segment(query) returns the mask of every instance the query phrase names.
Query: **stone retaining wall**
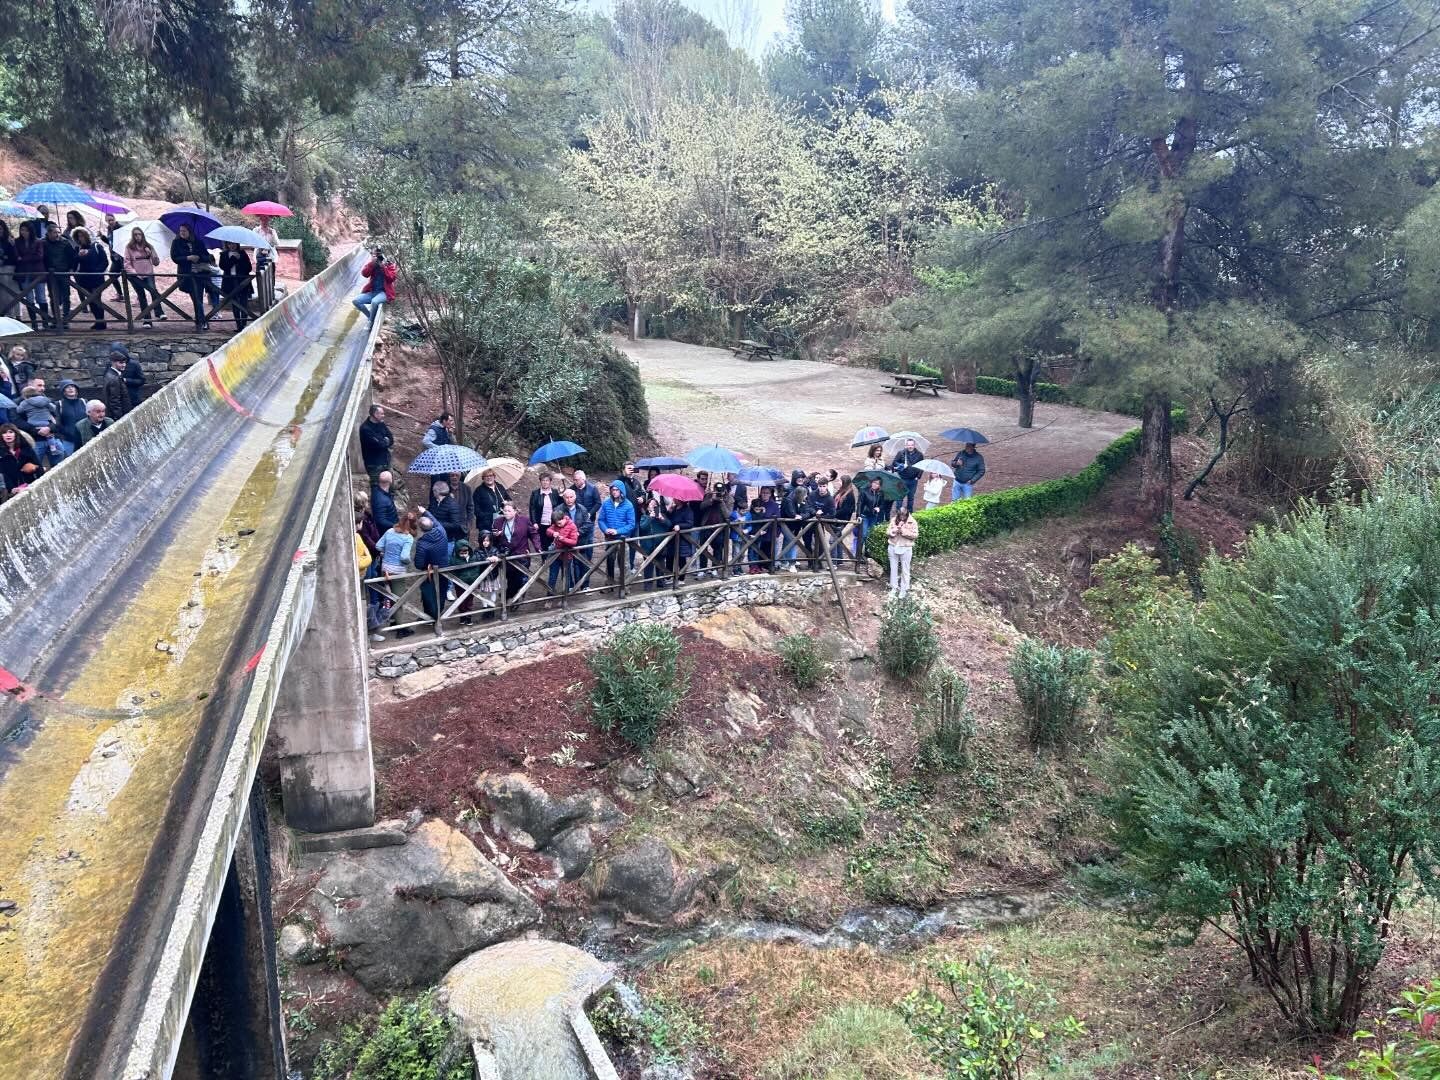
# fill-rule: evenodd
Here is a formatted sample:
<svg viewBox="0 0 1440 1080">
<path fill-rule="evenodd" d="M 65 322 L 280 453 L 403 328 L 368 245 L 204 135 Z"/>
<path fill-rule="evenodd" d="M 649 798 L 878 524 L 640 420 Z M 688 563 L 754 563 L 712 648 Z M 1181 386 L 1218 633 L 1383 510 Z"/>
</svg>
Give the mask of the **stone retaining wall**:
<svg viewBox="0 0 1440 1080">
<path fill-rule="evenodd" d="M 119 340 L 139 362 L 146 376 L 147 393 L 169 382 L 229 340 L 226 332 L 159 334 L 154 333 L 132 334 L 122 330 L 108 332 L 75 330 L 62 335 L 31 334 L 17 341 L 25 346 L 41 377 L 53 388 L 62 379 L 73 379 L 83 388 L 92 389 L 101 386 L 111 343 Z"/>
<path fill-rule="evenodd" d="M 483 626 L 463 628 L 463 634 L 406 647 L 395 647 L 371 655 L 371 673 L 378 678 L 395 679 L 428 668 L 486 657 L 495 659 L 497 667 L 534 658 L 559 646 L 567 649 L 592 647 L 628 623 L 652 620 L 680 626 L 733 607 L 778 604 L 798 606 L 834 598 L 834 590 L 829 575 L 801 574 L 779 576 L 757 575 L 689 586 L 679 591 L 641 595 L 603 605 L 548 613 Z"/>
</svg>

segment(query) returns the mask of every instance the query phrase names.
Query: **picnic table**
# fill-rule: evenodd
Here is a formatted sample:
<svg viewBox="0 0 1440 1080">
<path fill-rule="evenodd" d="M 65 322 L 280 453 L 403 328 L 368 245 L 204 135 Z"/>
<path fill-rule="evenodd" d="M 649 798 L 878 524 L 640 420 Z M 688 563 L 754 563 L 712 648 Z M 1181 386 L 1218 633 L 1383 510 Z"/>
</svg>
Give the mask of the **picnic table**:
<svg viewBox="0 0 1440 1080">
<path fill-rule="evenodd" d="M 882 384 L 882 388 L 890 392 L 904 391 L 908 396 L 913 396 L 918 391 L 930 390 L 938 399 L 940 390 L 945 387 L 943 380 L 935 377 L 910 375 L 897 373 L 890 376 L 893 382 Z"/>
<path fill-rule="evenodd" d="M 732 346 L 732 353 L 748 361 L 763 360 L 774 360 L 778 359 L 773 348 L 765 343 L 748 339 L 741 339 Z"/>
</svg>

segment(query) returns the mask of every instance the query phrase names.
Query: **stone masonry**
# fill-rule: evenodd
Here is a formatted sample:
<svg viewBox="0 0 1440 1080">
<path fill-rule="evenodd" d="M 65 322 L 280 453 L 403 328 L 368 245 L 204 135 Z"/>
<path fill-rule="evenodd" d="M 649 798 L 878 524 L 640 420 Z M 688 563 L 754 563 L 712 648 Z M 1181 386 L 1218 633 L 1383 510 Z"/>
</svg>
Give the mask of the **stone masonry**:
<svg viewBox="0 0 1440 1080">
<path fill-rule="evenodd" d="M 782 604 L 795 607 L 834 599 L 834 590 L 829 576 L 804 574 L 780 576 L 760 575 L 742 577 L 723 582 L 693 585 L 676 592 L 643 594 L 607 604 L 554 612 L 464 628 L 455 636 L 371 654 L 371 673 L 381 679 L 395 679 L 432 667 L 489 658 L 496 668 L 532 659 L 561 647 L 567 650 L 595 646 L 627 623 L 652 620 L 681 626 L 733 607 Z"/>
<path fill-rule="evenodd" d="M 146 376 L 146 395 L 166 384 L 227 341 L 229 336 L 222 331 L 203 334 L 130 334 L 123 330 L 106 332 L 72 331 L 63 335 L 29 335 L 22 341 L 36 366 L 38 375 L 45 378 L 49 387 L 53 387 L 62 379 L 72 379 L 84 389 L 97 389 L 102 382 L 111 342 L 120 340 L 139 362 Z"/>
</svg>

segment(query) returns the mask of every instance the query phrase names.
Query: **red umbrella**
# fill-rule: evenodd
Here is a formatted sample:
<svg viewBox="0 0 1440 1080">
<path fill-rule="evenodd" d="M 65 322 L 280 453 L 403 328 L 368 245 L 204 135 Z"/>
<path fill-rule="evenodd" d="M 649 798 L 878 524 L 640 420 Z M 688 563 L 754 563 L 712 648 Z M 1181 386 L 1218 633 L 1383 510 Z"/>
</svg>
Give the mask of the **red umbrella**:
<svg viewBox="0 0 1440 1080">
<path fill-rule="evenodd" d="M 682 501 L 696 501 L 703 498 L 704 492 L 695 481 L 676 473 L 663 473 L 649 483 L 648 488 L 652 492 Z"/>
<path fill-rule="evenodd" d="M 277 202 L 262 200 L 248 204 L 240 210 L 244 214 L 262 217 L 290 217 L 294 214 L 289 208 Z"/>
</svg>

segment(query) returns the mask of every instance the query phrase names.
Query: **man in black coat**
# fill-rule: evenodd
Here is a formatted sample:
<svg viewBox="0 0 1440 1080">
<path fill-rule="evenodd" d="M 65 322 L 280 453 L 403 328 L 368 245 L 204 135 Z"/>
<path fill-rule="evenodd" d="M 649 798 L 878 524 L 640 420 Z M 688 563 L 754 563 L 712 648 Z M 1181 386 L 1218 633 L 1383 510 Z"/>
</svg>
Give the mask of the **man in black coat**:
<svg viewBox="0 0 1440 1080">
<path fill-rule="evenodd" d="M 393 482 L 393 475 L 386 468 L 378 473 L 371 491 L 371 511 L 377 527 L 382 534 L 399 522 L 399 514 L 391 489 Z"/>
<path fill-rule="evenodd" d="M 394 442 L 393 435 L 385 422 L 385 415 L 383 407 L 377 404 L 371 404 L 367 421 L 362 422 L 359 432 L 362 456 L 366 470 L 371 479 L 372 485 L 377 483 L 379 474 L 391 466 L 391 448 Z"/>
<path fill-rule="evenodd" d="M 71 277 L 78 265 L 78 252 L 74 244 L 62 234 L 58 224 L 49 223 L 43 245 L 44 266 L 47 272 L 51 322 L 57 327 L 68 321 L 71 309 L 70 293 Z"/>
<path fill-rule="evenodd" d="M 112 352 L 110 358 L 110 365 L 105 372 L 101 399 L 106 407 L 106 415 L 117 421 L 125 415 L 132 406 L 128 385 L 123 377 L 126 360 L 124 355 Z"/>
<path fill-rule="evenodd" d="M 914 512 L 914 503 L 920 471 L 915 465 L 925 458 L 914 439 L 907 439 L 904 446 L 892 461 L 891 470 L 899 474 L 907 485 L 906 508 L 908 512 Z"/>
<path fill-rule="evenodd" d="M 455 498 L 450 492 L 450 484 L 445 481 L 439 481 L 432 486 L 432 502 L 427 512 L 444 531 L 447 538 L 450 542 L 465 538 L 466 534 L 462 510 Z"/>
<path fill-rule="evenodd" d="M 145 379 L 144 372 L 138 360 L 133 357 L 123 343 L 118 341 L 112 343 L 110 347 L 110 353 L 113 358 L 117 354 L 125 360 L 123 377 L 127 387 L 132 408 L 140 403 Z"/>
<path fill-rule="evenodd" d="M 539 531 L 539 544 L 541 550 L 549 550 L 553 542 L 548 533 L 548 529 L 555 515 L 564 505 L 560 492 L 553 487 L 553 475 L 547 472 L 542 472 L 539 479 L 539 487 L 531 493 L 529 501 L 529 519 Z"/>
</svg>

